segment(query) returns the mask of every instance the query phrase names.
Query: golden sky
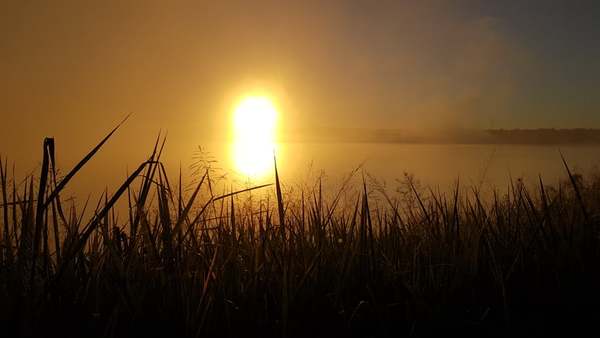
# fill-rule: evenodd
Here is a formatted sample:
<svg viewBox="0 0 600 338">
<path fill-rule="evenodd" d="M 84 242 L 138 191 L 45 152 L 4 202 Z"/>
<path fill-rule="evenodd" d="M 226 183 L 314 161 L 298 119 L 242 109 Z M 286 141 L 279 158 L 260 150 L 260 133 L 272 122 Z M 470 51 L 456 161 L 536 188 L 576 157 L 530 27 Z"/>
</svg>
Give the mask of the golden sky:
<svg viewBox="0 0 600 338">
<path fill-rule="evenodd" d="M 248 91 L 266 91 L 277 98 L 283 126 L 318 126 L 416 128 L 471 128 L 600 127 L 600 55 L 598 5 L 592 1 L 292 1 L 1 1 L 0 6 L 0 136 L 1 152 L 37 152 L 43 136 L 57 136 L 57 142 L 69 145 L 80 154 L 127 113 L 133 113 L 116 144 L 124 148 L 147 147 L 160 129 L 168 131 L 170 145 L 190 147 L 221 135 L 235 100 Z"/>
</svg>

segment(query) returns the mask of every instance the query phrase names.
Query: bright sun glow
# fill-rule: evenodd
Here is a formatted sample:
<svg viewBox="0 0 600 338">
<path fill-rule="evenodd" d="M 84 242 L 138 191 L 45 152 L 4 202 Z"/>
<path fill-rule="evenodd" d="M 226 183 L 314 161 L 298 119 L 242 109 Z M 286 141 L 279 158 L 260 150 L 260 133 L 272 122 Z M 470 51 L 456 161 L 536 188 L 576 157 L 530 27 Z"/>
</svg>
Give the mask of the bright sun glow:
<svg viewBox="0 0 600 338">
<path fill-rule="evenodd" d="M 237 170 L 251 178 L 260 178 L 265 176 L 270 173 L 273 166 L 274 141 L 276 125 L 277 111 L 273 103 L 267 97 L 247 97 L 242 100 L 235 109 L 233 115 L 233 126 L 234 136 L 232 153 L 234 162 Z"/>
</svg>

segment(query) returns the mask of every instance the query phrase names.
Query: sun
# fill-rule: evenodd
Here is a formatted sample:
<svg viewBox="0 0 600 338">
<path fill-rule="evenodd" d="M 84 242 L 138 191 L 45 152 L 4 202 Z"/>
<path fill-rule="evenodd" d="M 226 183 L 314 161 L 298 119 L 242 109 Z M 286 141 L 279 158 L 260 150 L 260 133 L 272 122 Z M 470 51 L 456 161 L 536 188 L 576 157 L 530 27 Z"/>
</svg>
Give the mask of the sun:
<svg viewBox="0 0 600 338">
<path fill-rule="evenodd" d="M 261 96 L 251 96 L 243 98 L 233 111 L 233 146 L 232 153 L 233 159 L 236 169 L 245 175 L 251 178 L 261 178 L 267 176 L 271 171 L 273 163 L 273 157 L 275 149 L 275 139 L 277 116 L 278 114 L 275 106 L 269 98 Z"/>
</svg>

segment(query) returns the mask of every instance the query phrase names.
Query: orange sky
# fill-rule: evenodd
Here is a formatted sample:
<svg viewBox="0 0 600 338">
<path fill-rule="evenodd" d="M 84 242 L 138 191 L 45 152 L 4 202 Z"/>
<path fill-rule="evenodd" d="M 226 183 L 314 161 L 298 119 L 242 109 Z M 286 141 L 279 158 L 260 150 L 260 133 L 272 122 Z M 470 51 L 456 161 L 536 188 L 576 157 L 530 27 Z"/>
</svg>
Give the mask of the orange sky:
<svg viewBox="0 0 600 338">
<path fill-rule="evenodd" d="M 222 134 L 233 100 L 248 91 L 263 89 L 278 97 L 285 127 L 297 125 L 406 128 L 491 127 L 600 127 L 600 100 L 593 90 L 600 88 L 597 6 L 592 2 L 579 2 L 572 6 L 560 1 L 520 2 L 448 1 L 329 1 L 325 2 L 239 1 L 210 2 L 206 1 L 105 1 L 92 3 L 85 1 L 3 1 L 0 5 L 0 113 L 0 152 L 17 158 L 37 154 L 43 136 L 56 136 L 57 144 L 80 156 L 128 112 L 134 113 L 115 143 L 124 158 L 142 146 L 145 152 L 160 129 L 169 131 L 169 145 L 187 155 L 195 146 Z"/>
</svg>

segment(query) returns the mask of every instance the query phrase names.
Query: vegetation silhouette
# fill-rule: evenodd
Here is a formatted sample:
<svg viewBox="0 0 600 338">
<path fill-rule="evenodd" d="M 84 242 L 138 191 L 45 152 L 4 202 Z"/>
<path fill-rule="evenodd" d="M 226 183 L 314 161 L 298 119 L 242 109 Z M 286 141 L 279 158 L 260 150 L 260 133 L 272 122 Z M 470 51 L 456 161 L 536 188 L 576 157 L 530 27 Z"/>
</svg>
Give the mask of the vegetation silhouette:
<svg viewBox="0 0 600 338">
<path fill-rule="evenodd" d="M 585 330 L 598 318 L 600 276 L 598 234 L 600 207 L 600 176 L 582 177 L 572 173 L 563 157 L 568 180 L 549 187 L 539 178 L 538 189 L 528 189 L 522 180 L 511 181 L 508 194 L 483 198 L 477 187 L 465 192 L 458 181 L 451 195 L 423 190 L 408 174 L 403 181 L 404 190 L 395 196 L 363 176 L 362 186 L 352 187 L 348 179 L 330 199 L 325 199 L 320 182 L 295 193 L 286 191 L 275 166 L 274 183 L 217 195 L 213 193 L 210 167 L 197 171 L 202 175 L 190 192 L 183 191 L 180 171 L 178 187 L 171 184 L 161 158 L 165 139 L 159 136 L 150 155 L 111 196 L 104 194 L 88 220 L 72 206 L 66 211 L 60 193 L 116 132 L 120 123 L 63 178 L 57 173 L 53 138 L 44 139 L 40 177 L 29 177 L 21 183 L 8 177 L 8 161 L 0 158 L 1 211 L 0 316 L 6 336 L 125 337 L 133 336 L 230 337 L 238 336 L 341 337 L 433 336 L 438 334 L 487 335 L 538 335 Z M 115 204 L 122 199 L 128 203 L 127 221 L 118 221 Z M 252 191 L 274 189 L 262 199 L 251 195 Z"/>
</svg>

